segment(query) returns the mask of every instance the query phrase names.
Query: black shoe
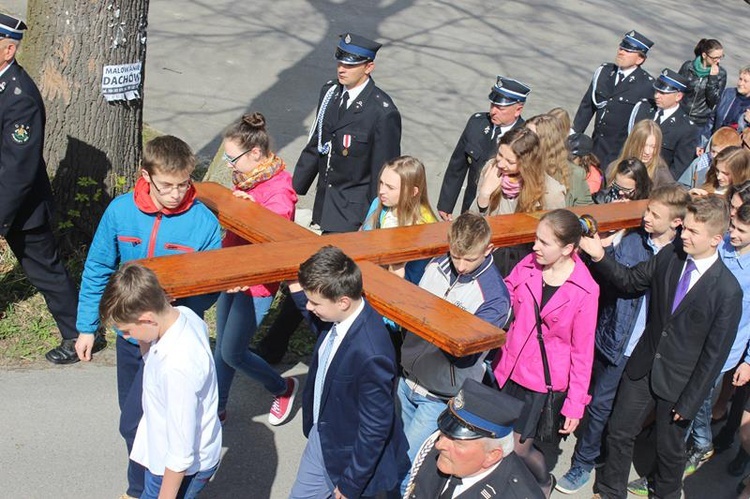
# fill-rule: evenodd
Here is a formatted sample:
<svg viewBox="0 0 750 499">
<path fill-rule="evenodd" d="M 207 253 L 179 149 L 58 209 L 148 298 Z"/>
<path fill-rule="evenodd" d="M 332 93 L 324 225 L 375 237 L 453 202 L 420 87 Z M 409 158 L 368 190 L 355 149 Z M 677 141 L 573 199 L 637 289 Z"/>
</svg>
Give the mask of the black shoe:
<svg viewBox="0 0 750 499">
<path fill-rule="evenodd" d="M 104 350 L 107 346 L 107 341 L 103 333 L 97 332 L 95 338 L 94 344 L 92 348 L 92 353 L 96 353 Z"/>
<path fill-rule="evenodd" d="M 75 347 L 76 339 L 63 339 L 59 346 L 56 347 L 47 352 L 45 356 L 48 361 L 54 364 L 63 365 L 76 363 L 80 360 L 76 352 Z"/>
<path fill-rule="evenodd" d="M 732 476 L 738 477 L 744 475 L 750 457 L 741 447 L 737 453 L 733 460 L 728 463 L 727 469 L 728 473 Z"/>
<path fill-rule="evenodd" d="M 734 442 L 734 432 L 726 431 L 726 426 L 724 426 L 714 438 L 713 443 L 714 449 L 716 453 L 720 453 L 725 451 L 731 448 Z"/>
</svg>

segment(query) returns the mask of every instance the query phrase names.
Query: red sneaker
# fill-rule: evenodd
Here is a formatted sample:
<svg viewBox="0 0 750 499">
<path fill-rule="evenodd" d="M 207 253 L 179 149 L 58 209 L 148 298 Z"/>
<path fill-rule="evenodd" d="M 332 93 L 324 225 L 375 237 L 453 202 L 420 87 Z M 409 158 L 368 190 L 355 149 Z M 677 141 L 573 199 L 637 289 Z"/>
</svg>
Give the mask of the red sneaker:
<svg viewBox="0 0 750 499">
<path fill-rule="evenodd" d="M 298 389 L 298 380 L 294 377 L 290 377 L 286 379 L 287 385 L 287 389 L 285 393 L 281 395 L 275 396 L 272 405 L 269 415 L 269 423 L 275 426 L 280 425 L 286 421 L 290 415 L 293 405 L 294 399 Z"/>
</svg>

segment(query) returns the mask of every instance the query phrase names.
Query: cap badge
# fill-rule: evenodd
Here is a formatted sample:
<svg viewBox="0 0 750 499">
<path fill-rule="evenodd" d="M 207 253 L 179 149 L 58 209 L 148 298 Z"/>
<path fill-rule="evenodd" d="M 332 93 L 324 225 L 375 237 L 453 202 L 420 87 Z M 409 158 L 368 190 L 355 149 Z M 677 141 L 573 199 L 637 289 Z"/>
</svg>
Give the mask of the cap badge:
<svg viewBox="0 0 750 499">
<path fill-rule="evenodd" d="M 635 35 L 635 31 L 631 31 L 626 34 L 626 36 L 634 37 L 633 36 Z"/>
<path fill-rule="evenodd" d="M 665 70 L 663 70 L 661 74 L 664 76 L 668 76 L 668 72 L 665 68 Z"/>
<path fill-rule="evenodd" d="M 464 398 L 463 389 L 461 389 L 454 398 L 453 401 L 453 405 L 454 409 L 459 410 L 461 410 L 464 406 Z"/>
<path fill-rule="evenodd" d="M 29 128 L 25 125 L 20 124 L 16 124 L 15 129 L 11 135 L 13 141 L 19 144 L 27 143 L 30 137 L 29 134 Z"/>
<path fill-rule="evenodd" d="M 345 43 L 350 44 L 351 42 L 351 38 L 350 34 L 347 34 L 344 39 Z"/>
</svg>

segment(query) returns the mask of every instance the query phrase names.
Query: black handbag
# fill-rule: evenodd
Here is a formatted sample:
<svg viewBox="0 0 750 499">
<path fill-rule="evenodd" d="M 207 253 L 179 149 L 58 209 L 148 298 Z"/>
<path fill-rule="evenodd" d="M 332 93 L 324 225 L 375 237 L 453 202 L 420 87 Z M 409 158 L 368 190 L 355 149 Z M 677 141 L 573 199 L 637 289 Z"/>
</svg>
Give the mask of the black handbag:
<svg viewBox="0 0 750 499">
<path fill-rule="evenodd" d="M 554 443 L 558 442 L 561 436 L 559 432 L 563 425 L 564 419 L 561 413 L 562 407 L 567 396 L 567 391 L 554 391 L 552 385 L 545 345 L 544 344 L 542 330 L 542 322 L 538 304 L 535 298 L 532 296 L 534 303 L 536 318 L 537 337 L 539 342 L 544 371 L 545 383 L 547 388 L 547 392 L 539 421 L 537 426 L 536 437 L 536 441 Z"/>
</svg>

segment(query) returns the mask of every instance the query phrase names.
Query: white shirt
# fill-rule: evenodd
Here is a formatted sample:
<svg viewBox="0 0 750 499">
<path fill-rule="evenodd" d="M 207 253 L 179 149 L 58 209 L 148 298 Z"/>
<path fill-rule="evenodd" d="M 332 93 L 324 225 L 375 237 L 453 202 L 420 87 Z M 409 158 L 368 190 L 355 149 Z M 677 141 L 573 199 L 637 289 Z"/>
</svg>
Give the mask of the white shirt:
<svg viewBox="0 0 750 499">
<path fill-rule="evenodd" d="M 692 272 L 690 282 L 688 288 L 689 292 L 702 275 L 717 261 L 719 257 L 718 252 L 714 252 L 711 256 L 700 259 L 695 259 L 690 256 L 687 257 L 695 262 L 696 270 Z M 683 269 L 681 273 L 681 277 L 684 272 L 685 266 L 687 264 L 683 264 Z"/>
<path fill-rule="evenodd" d="M 491 466 L 486 470 L 473 476 L 467 477 L 462 478 L 462 483 L 455 488 L 452 497 L 454 498 L 458 496 L 469 488 L 482 480 L 495 470 L 499 466 L 503 459 Z M 448 486 L 447 482 L 445 486 L 441 491 L 442 492 Z"/>
<path fill-rule="evenodd" d="M 357 98 L 365 88 L 370 81 L 369 76 L 365 82 L 351 89 L 343 88 L 343 91 L 348 92 L 349 96 L 347 103 L 347 110 L 351 106 L 353 102 L 355 102 Z"/>
<path fill-rule="evenodd" d="M 210 469 L 219 462 L 222 442 L 221 426 L 217 415 L 218 405 L 218 391 L 214 362 L 209 344 L 207 326 L 193 311 L 185 307 L 177 307 L 181 315 L 158 341 L 153 343 L 145 358 L 143 377 L 143 416 L 138 426 L 130 458 L 144 466 L 153 474 L 163 476 L 166 468 L 189 475 Z"/>
<path fill-rule="evenodd" d="M 622 69 L 618 67 L 618 72 L 623 74 L 622 75 L 618 84 L 619 84 L 635 71 L 638 67 L 637 65 L 627 69 Z"/>
<path fill-rule="evenodd" d="M 660 121 L 659 124 L 663 123 L 679 109 L 679 104 L 676 105 L 668 109 L 661 109 L 662 113 L 662 116 Z M 659 109 L 657 109 L 658 113 Z"/>
<path fill-rule="evenodd" d="M 325 368 L 327 370 L 323 374 L 325 377 L 328 368 L 332 362 L 337 351 L 352 324 L 362 311 L 364 307 L 364 299 L 361 299 L 359 305 L 351 315 L 344 320 L 338 323 L 335 323 L 337 335 L 334 340 L 328 360 L 328 366 L 319 366 L 319 368 Z M 320 359 L 327 342 L 327 338 L 321 342 L 318 352 L 318 358 Z"/>
</svg>

